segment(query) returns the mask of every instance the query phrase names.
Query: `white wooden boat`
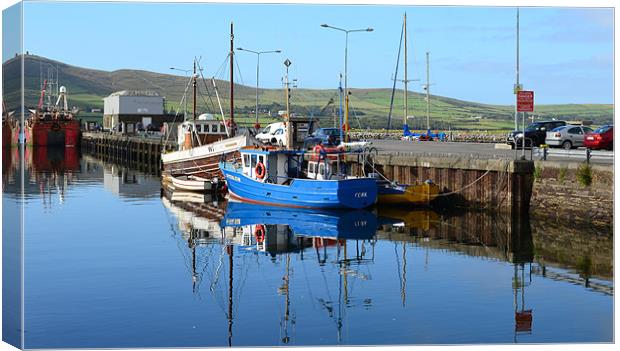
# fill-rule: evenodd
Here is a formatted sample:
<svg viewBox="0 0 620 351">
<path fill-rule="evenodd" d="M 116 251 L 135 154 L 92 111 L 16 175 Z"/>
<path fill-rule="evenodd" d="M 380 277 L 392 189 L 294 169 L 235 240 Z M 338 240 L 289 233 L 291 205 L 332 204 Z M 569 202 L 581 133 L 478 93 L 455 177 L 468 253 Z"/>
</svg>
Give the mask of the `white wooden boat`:
<svg viewBox="0 0 620 351">
<path fill-rule="evenodd" d="M 209 179 L 191 175 L 174 176 L 167 174 L 163 176 L 165 182 L 166 181 L 169 182 L 174 190 L 178 190 L 198 192 L 211 192 L 215 190 L 219 181 L 217 178 Z"/>
</svg>

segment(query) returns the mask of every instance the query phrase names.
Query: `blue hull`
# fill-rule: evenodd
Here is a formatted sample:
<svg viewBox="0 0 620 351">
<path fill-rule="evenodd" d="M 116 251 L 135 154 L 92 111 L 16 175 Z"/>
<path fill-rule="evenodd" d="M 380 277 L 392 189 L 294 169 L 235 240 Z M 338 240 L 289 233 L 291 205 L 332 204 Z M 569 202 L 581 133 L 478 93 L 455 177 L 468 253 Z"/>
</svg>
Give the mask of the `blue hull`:
<svg viewBox="0 0 620 351">
<path fill-rule="evenodd" d="M 377 227 L 377 216 L 366 210 L 347 211 L 339 210 L 324 210 L 294 209 L 274 206 L 260 205 L 229 201 L 227 207 L 226 214 L 222 222 L 222 227 L 240 227 L 259 224 L 266 225 L 288 225 L 293 233 L 298 236 L 319 237 L 341 239 L 353 239 L 364 240 L 372 238 L 375 234 Z"/>
<path fill-rule="evenodd" d="M 232 196 L 244 201 L 256 203 L 290 207 L 324 209 L 361 209 L 374 205 L 377 199 L 377 189 L 376 180 L 369 178 L 365 178 L 341 180 L 322 180 L 294 179 L 287 185 L 259 182 L 246 176 L 232 165 L 222 162 L 220 165 L 230 192 Z"/>
</svg>

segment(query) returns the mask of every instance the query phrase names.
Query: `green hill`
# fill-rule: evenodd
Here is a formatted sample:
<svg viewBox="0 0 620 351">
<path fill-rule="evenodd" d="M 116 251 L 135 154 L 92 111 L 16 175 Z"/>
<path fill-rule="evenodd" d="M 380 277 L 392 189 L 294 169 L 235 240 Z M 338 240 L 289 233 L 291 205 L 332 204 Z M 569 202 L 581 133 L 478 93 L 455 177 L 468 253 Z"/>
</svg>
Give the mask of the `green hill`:
<svg viewBox="0 0 620 351">
<path fill-rule="evenodd" d="M 40 92 L 41 67 L 45 76 L 50 65 L 58 67 L 60 85 L 67 86 L 70 104 L 79 107 L 81 111 L 88 111 L 92 108 L 103 108 L 102 98 L 113 92 L 123 90 L 152 90 L 165 97 L 167 109 L 171 111 L 178 109 L 187 83 L 187 77 L 136 70 L 119 70 L 110 72 L 73 66 L 38 56 L 26 55 L 24 60 L 25 84 L 25 105 L 30 108 L 36 106 Z M 430 118 L 433 128 L 483 130 L 512 130 L 514 107 L 506 105 L 489 105 L 433 95 L 431 99 Z M 350 123 L 352 128 L 384 128 L 387 124 L 391 89 L 351 89 L 351 104 Z M 337 89 L 301 89 L 293 88 L 291 94 L 291 106 L 294 113 L 326 118 L 328 123 L 337 119 L 339 101 Z M 613 104 L 565 104 L 560 105 L 537 105 L 534 115 L 539 119 L 552 117 L 572 120 L 577 119 L 592 120 L 598 124 L 613 122 Z M 6 105 L 9 110 L 19 107 L 20 71 L 19 56 L 3 63 L 3 83 Z M 235 84 L 235 108 L 237 119 L 249 123 L 253 120 L 255 101 L 255 88 Z M 285 109 L 283 89 L 261 89 L 259 110 L 264 117 L 270 111 L 274 117 L 277 111 Z M 410 125 L 420 129 L 426 125 L 426 104 L 424 95 L 411 92 L 409 98 L 410 116 L 416 116 L 408 121 Z M 197 103 L 199 111 L 220 114 L 210 77 L 205 81 L 199 80 L 198 86 L 201 92 L 209 91 L 210 98 L 203 92 Z M 392 125 L 396 128 L 402 124 L 402 109 L 403 103 L 402 90 L 397 90 L 395 94 Z M 215 80 L 224 110 L 228 111 L 228 97 L 229 85 L 227 81 Z M 83 117 L 89 112 L 80 112 Z M 270 119 L 265 117 L 263 123 Z"/>
</svg>

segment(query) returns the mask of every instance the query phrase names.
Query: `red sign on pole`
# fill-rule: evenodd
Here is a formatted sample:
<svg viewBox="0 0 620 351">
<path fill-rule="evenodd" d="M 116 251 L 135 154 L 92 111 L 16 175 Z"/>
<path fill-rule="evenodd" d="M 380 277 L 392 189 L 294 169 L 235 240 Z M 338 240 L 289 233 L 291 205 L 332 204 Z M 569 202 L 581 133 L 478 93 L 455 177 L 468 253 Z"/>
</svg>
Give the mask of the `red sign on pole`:
<svg viewBox="0 0 620 351">
<path fill-rule="evenodd" d="M 520 112 L 533 112 L 534 110 L 534 92 L 532 91 L 519 91 L 517 94 L 517 111 Z"/>
</svg>

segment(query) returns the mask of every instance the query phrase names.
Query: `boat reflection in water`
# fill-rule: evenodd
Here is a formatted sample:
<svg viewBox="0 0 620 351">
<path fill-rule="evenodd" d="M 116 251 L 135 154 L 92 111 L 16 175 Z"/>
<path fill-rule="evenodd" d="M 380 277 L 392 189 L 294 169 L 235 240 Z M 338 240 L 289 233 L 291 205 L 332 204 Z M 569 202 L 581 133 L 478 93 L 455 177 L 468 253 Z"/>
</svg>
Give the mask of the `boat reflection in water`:
<svg viewBox="0 0 620 351">
<path fill-rule="evenodd" d="M 250 204 L 242 202 L 229 201 L 223 222 L 223 226 L 241 231 L 244 237 L 253 237 L 259 248 L 263 250 L 274 254 L 280 252 L 282 247 L 288 248 L 297 245 L 300 249 L 304 247 L 302 243 L 308 239 L 347 240 L 345 239 L 368 240 L 373 238 L 377 228 L 377 218 L 374 213 L 364 210 L 347 211 L 335 210 L 324 210 L 294 209 L 283 207 Z"/>
<path fill-rule="evenodd" d="M 233 312 L 240 302 L 236 298 L 240 288 L 232 277 L 240 275 L 245 267 L 233 264 L 233 257 L 242 252 L 245 258 L 248 253 L 267 254 L 273 262 L 283 262 L 284 271 L 275 293 L 283 298 L 280 319 L 280 343 L 285 344 L 292 342 L 291 334 L 294 329 L 296 315 L 291 304 L 291 277 L 294 266 L 291 262 L 291 255 L 296 254 L 300 260 L 304 260 L 304 251 L 310 250 L 315 254 L 317 266 L 337 267 L 338 276 L 337 287 L 329 288 L 317 298 L 320 307 L 334 323 L 337 331 L 337 343 L 345 342 L 344 334 L 346 318 L 346 310 L 357 306 L 367 309 L 372 307 L 372 297 L 361 291 L 351 296 L 351 282 L 371 280 L 372 274 L 368 265 L 373 263 L 377 229 L 380 226 L 392 225 L 413 230 L 428 230 L 439 217 L 435 212 L 427 210 L 385 212 L 393 218 L 379 217 L 373 212 L 365 210 L 344 211 L 340 210 L 321 210 L 299 209 L 245 203 L 214 198 L 210 195 L 174 191 L 168 188 L 162 188 L 162 203 L 178 219 L 177 227 L 190 252 L 188 257 L 192 280 L 192 292 L 199 294 L 199 286 L 205 270 L 200 267 L 217 266 L 216 271 L 209 274 L 209 292 L 215 296 L 222 284 L 219 275 L 224 275 L 223 270 L 228 266 L 228 284 L 223 293 L 228 296 L 226 315 L 229 327 L 228 344 L 233 346 Z M 402 256 L 403 266 L 398 273 L 402 275 L 401 296 L 406 297 L 406 258 Z M 337 300 L 329 293 L 329 289 L 338 289 Z M 199 257 L 198 249 L 209 252 L 203 257 Z M 218 256 L 217 248 L 222 248 Z M 218 262 L 208 261 L 217 258 Z M 228 257 L 228 265 L 224 263 Z"/>
<path fill-rule="evenodd" d="M 80 173 L 79 151 L 75 148 L 35 147 L 7 147 L 4 151 L 3 166 L 3 192 L 10 196 L 20 197 L 23 195 L 25 199 L 31 199 L 40 196 L 44 208 L 51 208 L 55 202 L 61 204 L 65 201 L 67 189 L 77 181 Z M 21 178 L 23 174 L 23 190 L 21 186 Z"/>
</svg>

